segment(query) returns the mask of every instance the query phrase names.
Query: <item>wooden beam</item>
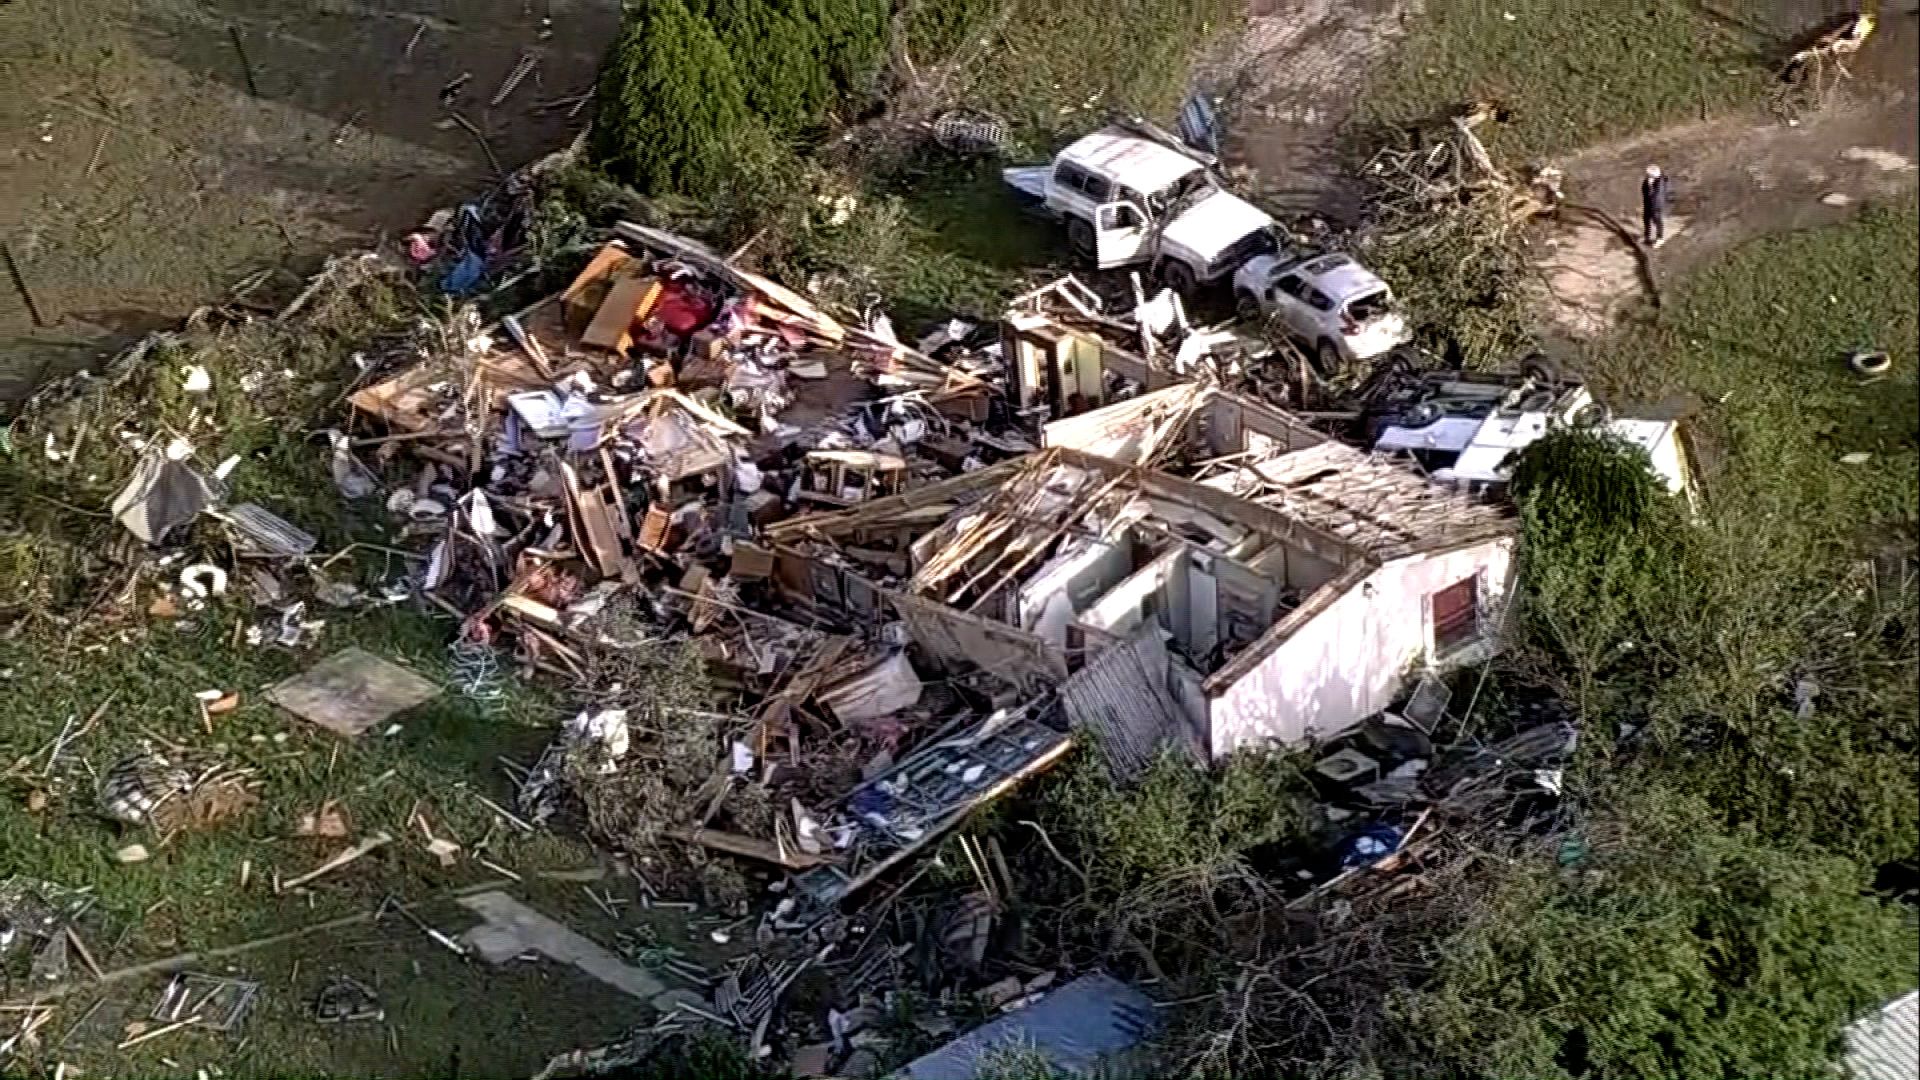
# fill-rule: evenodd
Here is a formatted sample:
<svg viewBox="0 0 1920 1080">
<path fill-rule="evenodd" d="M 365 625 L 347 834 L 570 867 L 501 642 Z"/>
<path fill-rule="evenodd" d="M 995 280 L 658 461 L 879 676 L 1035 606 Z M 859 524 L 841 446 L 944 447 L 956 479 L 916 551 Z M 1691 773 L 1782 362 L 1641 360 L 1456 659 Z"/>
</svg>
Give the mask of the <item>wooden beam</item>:
<svg viewBox="0 0 1920 1080">
<path fill-rule="evenodd" d="M 773 843 L 731 832 L 708 828 L 686 830 L 673 830 L 667 834 L 674 838 L 731 854 L 776 864 L 791 870 L 799 871 L 836 862 L 837 860 L 822 856 L 813 856 L 800 852 L 782 853 Z"/>
</svg>

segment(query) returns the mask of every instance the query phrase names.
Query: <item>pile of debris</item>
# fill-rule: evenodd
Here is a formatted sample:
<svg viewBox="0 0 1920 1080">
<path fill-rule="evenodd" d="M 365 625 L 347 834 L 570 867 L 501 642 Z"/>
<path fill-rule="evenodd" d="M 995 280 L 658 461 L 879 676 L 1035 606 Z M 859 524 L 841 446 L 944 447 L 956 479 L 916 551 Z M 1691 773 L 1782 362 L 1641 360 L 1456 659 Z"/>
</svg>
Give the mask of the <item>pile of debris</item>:
<svg viewBox="0 0 1920 1080">
<path fill-rule="evenodd" d="M 576 685 L 586 706 L 538 763 L 520 773 L 519 814 L 537 824 L 578 809 L 592 830 L 639 854 L 674 838 L 797 872 L 821 870 L 784 921 L 810 917 L 897 861 L 1005 781 L 1063 754 L 1069 741 L 995 673 L 951 667 L 921 653 L 902 623 L 805 599 L 807 564 L 780 558 L 764 531 L 806 510 L 844 512 L 1032 452 L 1037 429 L 1010 408 L 1001 341 L 955 319 L 908 347 L 880 317 L 859 328 L 693 242 L 656 229 L 623 223 L 568 287 L 482 331 L 475 322 L 446 335 L 448 347 L 389 371 L 350 395 L 355 421 L 332 435 L 332 476 L 347 499 L 383 502 L 402 539 L 425 554 L 413 590 L 461 620 L 457 649 L 473 655 L 512 649 L 524 665 Z M 661 658 L 675 655 L 698 669 L 699 693 L 661 695 Z M 374 435 L 355 430 L 363 419 L 385 427 Z M 404 469 L 415 478 L 383 490 Z"/>
<path fill-rule="evenodd" d="M 510 633 L 531 664 L 579 678 L 586 662 L 577 641 L 594 637 L 592 621 L 619 589 L 647 584 L 659 619 L 684 618 L 699 635 L 717 630 L 714 657 L 766 676 L 793 659 L 761 625 L 747 629 L 740 611 L 758 611 L 773 560 L 754 540 L 759 529 L 807 505 L 839 507 L 882 496 L 1029 448 L 1021 439 L 992 435 L 995 361 L 955 350 L 945 363 L 879 334 L 845 325 L 797 294 L 671 234 L 625 223 L 567 289 L 500 323 L 500 335 L 473 333 L 458 350 L 426 359 L 350 396 L 355 411 L 391 429 L 374 438 L 336 440 L 335 477 L 349 498 L 372 498 L 379 485 L 355 454 L 370 445 L 389 460 L 402 448 L 421 462 L 415 482 L 385 495 L 388 510 L 435 539 L 420 586 L 440 605 L 460 613 L 468 640 L 489 641 Z"/>
</svg>

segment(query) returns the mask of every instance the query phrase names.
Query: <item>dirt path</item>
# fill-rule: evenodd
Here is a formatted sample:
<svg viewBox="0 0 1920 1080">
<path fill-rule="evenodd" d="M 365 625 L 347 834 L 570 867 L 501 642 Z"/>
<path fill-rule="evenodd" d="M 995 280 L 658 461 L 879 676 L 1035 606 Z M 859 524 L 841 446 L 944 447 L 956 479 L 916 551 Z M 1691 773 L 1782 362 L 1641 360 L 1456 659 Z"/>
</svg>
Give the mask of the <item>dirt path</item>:
<svg viewBox="0 0 1920 1080">
<path fill-rule="evenodd" d="M 413 225 L 427 212 L 480 191 L 493 173 L 486 149 L 442 107 L 442 90 L 453 83 L 452 107 L 485 134 L 492 154 L 509 169 L 564 143 L 588 115 L 535 105 L 587 90 L 617 23 L 618 0 L 429 0 L 377 5 L 347 0 L 60 0 L 0 4 L 0 191 L 0 230 L 41 311 L 36 320 L 10 281 L 0 280 L 0 401 L 18 397 L 38 375 L 92 365 L 140 333 L 173 323 L 256 269 L 279 266 L 303 274 L 325 255 Z M 492 100 L 524 54 L 536 66 L 498 106 Z"/>
<path fill-rule="evenodd" d="M 1915 87 L 1920 65 L 1915 18 L 1893 15 L 1852 66 L 1855 77 L 1827 109 L 1802 117 L 1795 126 L 1755 114 L 1684 125 L 1593 148 L 1560 162 L 1570 200 L 1597 206 L 1636 228 L 1640 222 L 1638 184 L 1647 163 L 1658 163 L 1672 179 L 1673 197 L 1665 242 L 1652 256 L 1659 280 L 1673 280 L 1749 236 L 1834 222 L 1856 212 L 1862 204 L 1910 190 L 1920 173 L 1920 88 Z M 1559 227 L 1545 237 L 1539 262 L 1545 286 L 1541 312 L 1555 331 L 1577 341 L 1599 336 L 1646 297 L 1632 250 L 1607 229 L 1584 224 Z"/>
<path fill-rule="evenodd" d="M 1337 223 L 1351 222 L 1363 207 L 1362 197 L 1340 158 L 1339 136 L 1363 93 L 1366 80 L 1357 76 L 1392 49 L 1421 8 L 1420 0 L 1253 0 L 1246 30 L 1230 55 L 1209 66 L 1201 80 L 1228 100 L 1228 134 L 1222 157 L 1244 177 L 1245 187 L 1285 214 L 1318 216 Z"/>
</svg>

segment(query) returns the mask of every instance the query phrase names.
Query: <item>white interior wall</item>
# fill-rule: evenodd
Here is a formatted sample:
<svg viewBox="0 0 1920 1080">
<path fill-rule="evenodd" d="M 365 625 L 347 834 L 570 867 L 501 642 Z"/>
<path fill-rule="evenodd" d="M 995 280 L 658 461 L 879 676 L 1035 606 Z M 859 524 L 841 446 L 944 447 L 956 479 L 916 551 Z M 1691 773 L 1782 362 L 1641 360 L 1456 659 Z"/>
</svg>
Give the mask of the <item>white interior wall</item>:
<svg viewBox="0 0 1920 1080">
<path fill-rule="evenodd" d="M 1509 588 L 1514 540 L 1503 538 L 1436 556 L 1415 556 L 1383 566 L 1296 630 L 1256 667 L 1210 701 L 1210 750 L 1216 758 L 1243 746 L 1269 740 L 1293 745 L 1337 735 L 1390 705 L 1402 690 L 1408 672 L 1433 662 L 1429 595 L 1478 573 L 1482 573 L 1483 633 L 1491 634 Z M 1487 655 L 1484 651 L 1447 658 L 1452 665 Z"/>
<path fill-rule="evenodd" d="M 1301 550 L 1287 548 L 1283 573 L 1286 584 L 1304 597 L 1339 574 L 1340 568 L 1331 562 Z"/>
<path fill-rule="evenodd" d="M 1077 616 L 1078 623 L 1120 638 L 1130 638 L 1143 621 L 1142 609 L 1150 606 L 1164 619 L 1172 612 L 1185 612 L 1186 604 L 1184 546 L 1175 546 L 1159 555 L 1109 590 Z"/>
<path fill-rule="evenodd" d="M 1105 543 L 1081 541 L 1078 549 L 1058 556 L 1039 570 L 1020 591 L 1020 625 L 1053 645 L 1064 647 L 1067 627 L 1079 610 L 1092 607 L 1111 587 L 1125 581 L 1132 569 L 1130 553 L 1132 541 L 1124 534 Z"/>
</svg>

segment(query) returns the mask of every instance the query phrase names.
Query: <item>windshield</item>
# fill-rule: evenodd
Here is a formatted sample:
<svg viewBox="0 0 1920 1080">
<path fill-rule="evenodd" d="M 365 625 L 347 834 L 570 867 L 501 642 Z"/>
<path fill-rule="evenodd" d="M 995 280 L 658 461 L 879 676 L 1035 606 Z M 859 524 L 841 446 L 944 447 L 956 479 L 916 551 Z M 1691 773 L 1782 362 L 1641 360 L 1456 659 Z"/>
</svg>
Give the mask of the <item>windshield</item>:
<svg viewBox="0 0 1920 1080">
<path fill-rule="evenodd" d="M 1195 200 L 1217 188 L 1206 169 L 1196 169 L 1155 194 L 1148 197 L 1149 209 L 1156 215 L 1162 214 L 1177 202 Z"/>
</svg>

